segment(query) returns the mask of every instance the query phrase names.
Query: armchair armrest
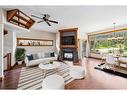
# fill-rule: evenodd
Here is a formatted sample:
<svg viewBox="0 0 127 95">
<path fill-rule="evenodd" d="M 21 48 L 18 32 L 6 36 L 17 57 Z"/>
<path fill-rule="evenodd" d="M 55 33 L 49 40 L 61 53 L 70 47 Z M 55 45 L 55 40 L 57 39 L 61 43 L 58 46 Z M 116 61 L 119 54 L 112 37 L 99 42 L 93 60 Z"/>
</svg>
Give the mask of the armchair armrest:
<svg viewBox="0 0 127 95">
<path fill-rule="evenodd" d="M 27 57 L 26 55 L 25 60 L 25 61 L 26 66 L 29 62 L 28 58 Z"/>
</svg>

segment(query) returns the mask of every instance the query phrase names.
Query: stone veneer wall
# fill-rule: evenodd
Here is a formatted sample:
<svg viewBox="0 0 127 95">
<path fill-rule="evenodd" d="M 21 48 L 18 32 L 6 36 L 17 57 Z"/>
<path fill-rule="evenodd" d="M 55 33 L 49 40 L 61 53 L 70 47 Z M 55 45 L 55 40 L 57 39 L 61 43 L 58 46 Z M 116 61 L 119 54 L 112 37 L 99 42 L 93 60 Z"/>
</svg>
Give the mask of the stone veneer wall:
<svg viewBox="0 0 127 95">
<path fill-rule="evenodd" d="M 76 48 L 62 48 L 59 53 L 59 60 L 63 61 L 64 59 L 64 52 L 72 52 L 73 54 L 73 60 L 71 61 L 76 62 L 78 62 L 78 52 Z"/>
</svg>

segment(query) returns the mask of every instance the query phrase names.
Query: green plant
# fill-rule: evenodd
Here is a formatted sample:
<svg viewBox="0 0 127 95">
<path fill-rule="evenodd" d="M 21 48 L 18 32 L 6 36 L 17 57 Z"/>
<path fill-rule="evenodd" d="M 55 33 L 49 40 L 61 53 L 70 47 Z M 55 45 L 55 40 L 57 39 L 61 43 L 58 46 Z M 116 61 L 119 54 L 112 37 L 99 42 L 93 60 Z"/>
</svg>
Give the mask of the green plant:
<svg viewBox="0 0 127 95">
<path fill-rule="evenodd" d="M 25 54 L 26 50 L 23 48 L 17 48 L 15 52 L 15 56 L 16 62 L 19 61 L 23 61 L 25 58 Z"/>
<path fill-rule="evenodd" d="M 48 62 L 51 64 L 53 64 L 53 61 Z"/>
</svg>

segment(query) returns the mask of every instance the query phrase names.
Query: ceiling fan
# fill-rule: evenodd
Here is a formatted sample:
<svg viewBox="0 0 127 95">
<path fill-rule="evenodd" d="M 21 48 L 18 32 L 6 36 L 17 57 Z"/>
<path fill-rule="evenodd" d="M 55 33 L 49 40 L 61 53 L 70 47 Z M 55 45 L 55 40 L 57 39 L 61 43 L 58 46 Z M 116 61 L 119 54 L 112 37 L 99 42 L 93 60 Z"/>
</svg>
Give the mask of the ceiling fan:
<svg viewBox="0 0 127 95">
<path fill-rule="evenodd" d="M 40 17 L 33 15 L 30 16 L 40 19 L 42 19 L 36 23 L 46 22 L 49 26 L 51 26 L 50 22 L 53 23 L 59 24 L 58 23 L 58 22 L 53 20 L 49 20 L 50 16 L 49 14 L 44 14 L 42 15 L 44 16 Z"/>
</svg>

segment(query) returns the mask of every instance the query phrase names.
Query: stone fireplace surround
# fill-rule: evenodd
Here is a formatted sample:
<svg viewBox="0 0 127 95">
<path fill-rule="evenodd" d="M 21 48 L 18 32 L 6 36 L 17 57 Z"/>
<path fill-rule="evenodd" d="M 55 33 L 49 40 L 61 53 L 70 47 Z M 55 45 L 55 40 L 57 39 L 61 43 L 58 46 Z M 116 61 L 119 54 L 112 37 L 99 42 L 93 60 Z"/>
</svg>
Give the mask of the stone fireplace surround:
<svg viewBox="0 0 127 95">
<path fill-rule="evenodd" d="M 60 34 L 60 50 L 58 59 L 61 61 L 69 60 L 70 61 L 74 61 L 72 62 L 77 63 L 79 61 L 78 58 L 78 28 L 69 28 L 67 29 L 63 29 L 59 30 Z M 64 44 L 62 43 L 63 37 L 65 37 L 66 36 L 74 36 L 75 38 L 75 44 Z M 66 52 L 66 57 L 65 55 Z"/>
<path fill-rule="evenodd" d="M 76 48 L 61 48 L 59 55 L 59 60 L 67 60 L 75 62 L 78 62 L 78 52 Z M 69 55 L 67 56 L 63 55 L 66 53 L 67 54 L 68 53 L 72 53 L 72 59 Z"/>
</svg>

